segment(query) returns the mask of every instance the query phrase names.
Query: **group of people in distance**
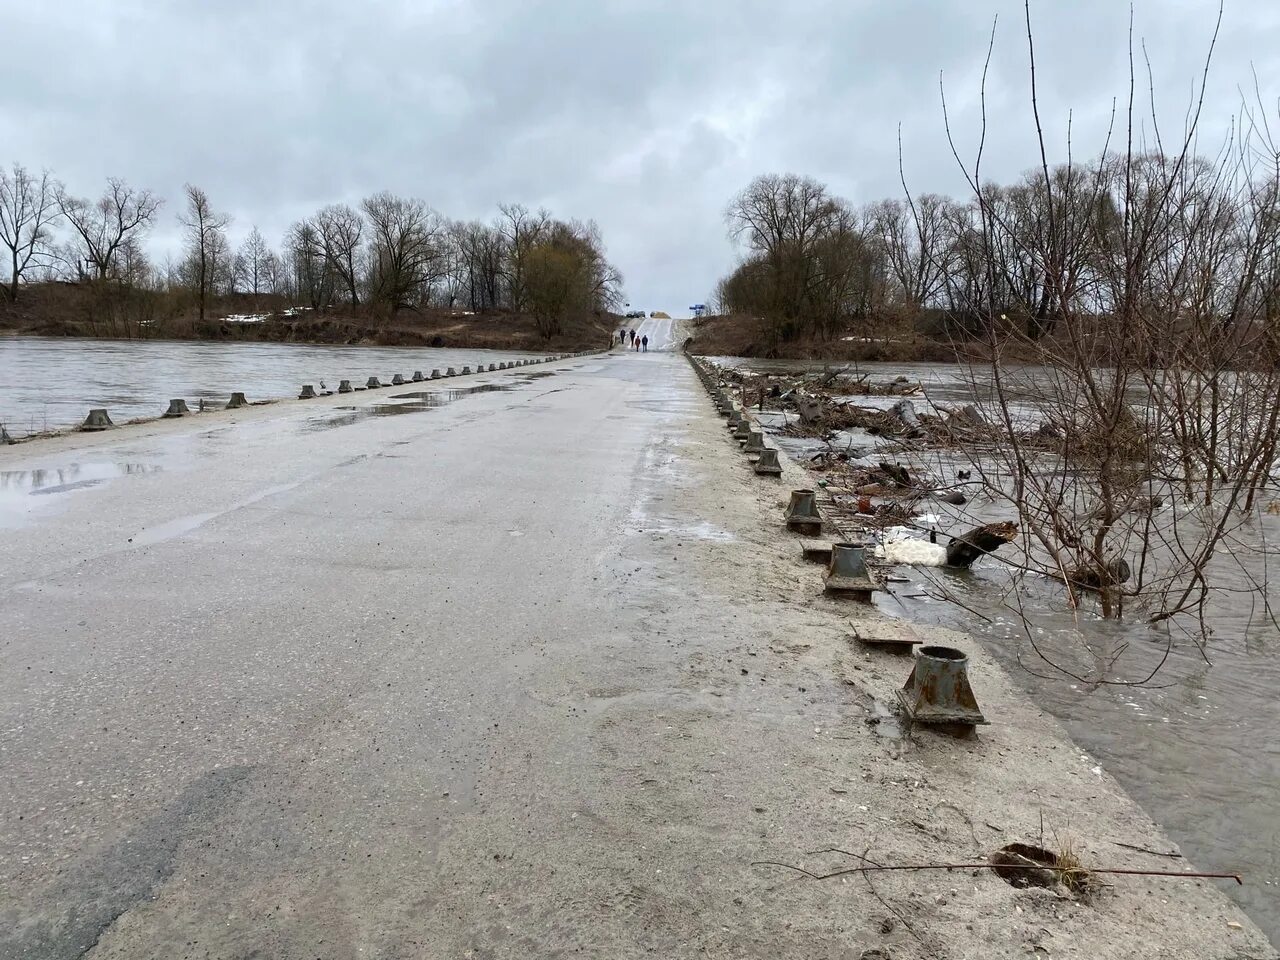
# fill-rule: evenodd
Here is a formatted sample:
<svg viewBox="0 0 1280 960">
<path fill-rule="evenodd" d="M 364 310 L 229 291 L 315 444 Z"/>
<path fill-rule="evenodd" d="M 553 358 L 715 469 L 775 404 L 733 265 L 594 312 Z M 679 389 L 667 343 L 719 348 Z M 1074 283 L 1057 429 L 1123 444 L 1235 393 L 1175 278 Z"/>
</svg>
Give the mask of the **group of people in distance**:
<svg viewBox="0 0 1280 960">
<path fill-rule="evenodd" d="M 648 335 L 638 336 L 636 330 L 632 329 L 629 331 L 624 328 L 619 330 L 618 337 L 618 343 L 626 348 L 628 344 L 628 336 L 630 341 L 630 345 L 632 349 L 638 352 L 647 352 L 648 339 Z"/>
</svg>

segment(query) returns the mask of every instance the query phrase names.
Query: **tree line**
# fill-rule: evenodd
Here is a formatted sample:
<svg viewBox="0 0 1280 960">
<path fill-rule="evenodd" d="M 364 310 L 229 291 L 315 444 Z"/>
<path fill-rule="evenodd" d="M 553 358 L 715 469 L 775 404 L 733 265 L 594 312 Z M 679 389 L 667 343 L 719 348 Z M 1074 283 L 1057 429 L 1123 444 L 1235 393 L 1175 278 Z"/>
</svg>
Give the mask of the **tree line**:
<svg viewBox="0 0 1280 960">
<path fill-rule="evenodd" d="M 36 174 L 17 163 L 0 173 L 0 247 L 5 298 L 16 302 L 24 284 L 56 280 L 93 283 L 118 289 L 187 292 L 201 321 L 216 297 L 230 294 L 275 295 L 315 309 L 343 308 L 389 315 L 402 310 L 440 307 L 481 311 L 505 309 L 531 316 L 543 336 L 555 336 L 570 315 L 612 308 L 620 295 L 621 275 L 609 261 L 596 223 L 556 219 L 546 210 L 533 211 L 520 204 L 504 204 L 491 222 L 451 220 L 418 199 L 383 191 L 364 198 L 358 205 L 332 204 L 293 224 L 274 248 L 255 226 L 236 248 L 227 236 L 232 217 L 216 208 L 204 190 L 187 184 L 178 218 L 185 239 L 181 256 L 156 263 L 148 254 L 144 241 L 160 216 L 163 201 L 152 192 L 111 177 L 97 199 L 74 196 L 48 171 Z"/>
<path fill-rule="evenodd" d="M 1012 183 L 974 182 L 974 195 L 961 200 L 929 193 L 854 206 L 812 178 L 792 174 L 759 176 L 731 201 L 725 214 L 730 236 L 743 244 L 746 252 L 735 269 L 718 283 L 714 299 L 720 312 L 749 314 L 766 319 L 776 339 L 828 338 L 882 316 L 911 317 L 928 310 L 942 314 L 949 333 L 969 337 L 1011 336 L 1034 341 L 1059 333 L 1064 317 L 1145 317 L 1157 323 L 1199 324 L 1210 320 L 1222 332 L 1270 320 L 1280 302 L 1280 166 L 1249 156 L 1211 160 L 1195 155 L 1133 151 L 1031 170 Z"/>
</svg>

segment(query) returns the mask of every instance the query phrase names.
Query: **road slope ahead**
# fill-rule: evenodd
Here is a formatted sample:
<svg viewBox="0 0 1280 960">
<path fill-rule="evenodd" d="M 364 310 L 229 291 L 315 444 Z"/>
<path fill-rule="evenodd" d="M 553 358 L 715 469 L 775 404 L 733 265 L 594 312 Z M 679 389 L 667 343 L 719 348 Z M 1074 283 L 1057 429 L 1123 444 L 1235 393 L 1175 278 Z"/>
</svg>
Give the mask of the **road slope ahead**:
<svg viewBox="0 0 1280 960">
<path fill-rule="evenodd" d="M 0 957 L 9 958 L 828 957 L 855 958 L 876 947 L 896 957 L 1061 957 L 1270 956 L 1255 929 L 1212 889 L 1178 881 L 1126 881 L 1091 906 L 970 871 L 814 881 L 755 861 L 781 860 L 820 869 L 850 865 L 847 856 L 805 852 L 837 846 L 887 862 L 964 861 L 1068 819 L 1087 855 L 1126 865 L 1154 865 L 1110 840 L 1167 850 L 1167 840 L 973 649 L 976 690 L 994 725 L 968 744 L 866 723 L 906 676 L 902 661 L 850 648 L 846 607 L 822 598 L 819 572 L 802 564 L 777 524 L 786 485 L 751 475 L 679 355 L 656 353 L 598 357 L 449 383 L 493 386 L 466 396 L 431 388 L 406 412 L 375 411 L 392 393 L 287 404 L 26 445 L 0 454 L 11 493 L 41 468 L 67 471 L 53 493 L 2 500 L 0 568 Z"/>
</svg>

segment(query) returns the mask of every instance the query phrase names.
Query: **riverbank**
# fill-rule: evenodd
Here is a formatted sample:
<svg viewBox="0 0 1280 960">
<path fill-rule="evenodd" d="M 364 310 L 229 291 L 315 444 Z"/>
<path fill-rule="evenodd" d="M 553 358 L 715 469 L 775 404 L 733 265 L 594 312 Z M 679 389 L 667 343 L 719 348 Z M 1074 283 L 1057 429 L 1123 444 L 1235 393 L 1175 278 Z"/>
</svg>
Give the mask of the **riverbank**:
<svg viewBox="0 0 1280 960">
<path fill-rule="evenodd" d="M 621 319 L 610 313 L 566 318 L 560 332 L 544 338 L 529 314 L 503 310 L 475 312 L 462 309 L 429 308 L 400 310 L 388 316 L 369 309 L 317 309 L 296 305 L 278 296 L 241 294 L 216 297 L 203 321 L 180 296 L 146 291 L 118 292 L 114 298 L 79 284 L 53 283 L 25 286 L 18 302 L 0 301 L 0 335 L 145 340 L 191 340 L 429 347 L 562 352 L 596 349 L 609 342 Z"/>
<path fill-rule="evenodd" d="M 728 356 L 769 359 L 851 361 L 923 361 L 954 362 L 957 356 L 955 344 L 944 337 L 923 335 L 915 326 L 893 318 L 871 319 L 857 329 L 825 339 L 809 336 L 779 339 L 761 318 L 742 315 L 714 315 L 686 321 L 692 341 L 689 351 L 700 356 Z"/>
<path fill-rule="evenodd" d="M 1052 720 L 1028 702 L 977 644 L 949 630 L 927 634 L 969 652 L 974 690 L 991 723 L 970 741 L 898 728 L 885 715 L 909 663 L 854 647 L 848 618 L 878 619 L 822 595 L 821 569 L 805 564 L 779 521 L 786 491 L 802 477 L 785 457 L 781 481 L 752 474 L 681 357 L 618 353 L 544 366 L 551 377 L 485 375 L 492 388 L 396 416 L 350 416 L 387 398 L 367 394 L 258 408 L 248 424 L 165 421 L 112 434 L 64 438 L 0 453 L 14 474 L 70 463 L 134 464 L 110 481 L 33 498 L 0 557 L 0 631 L 12 638 L 0 676 L 0 742 L 13 775 L 0 802 L 0 955 L 95 958 L 177 954 L 190 941 L 214 955 L 404 955 L 429 945 L 431 956 L 692 956 L 960 958 L 1275 957 L 1256 928 L 1207 881 L 1117 877 L 1086 902 L 1056 890 L 1014 888 L 987 870 L 893 872 L 816 881 L 761 860 L 832 870 L 855 863 L 832 846 L 887 864 L 974 862 L 1008 842 L 1072 839 L 1086 864 L 1178 869 L 1166 837 Z"/>
</svg>

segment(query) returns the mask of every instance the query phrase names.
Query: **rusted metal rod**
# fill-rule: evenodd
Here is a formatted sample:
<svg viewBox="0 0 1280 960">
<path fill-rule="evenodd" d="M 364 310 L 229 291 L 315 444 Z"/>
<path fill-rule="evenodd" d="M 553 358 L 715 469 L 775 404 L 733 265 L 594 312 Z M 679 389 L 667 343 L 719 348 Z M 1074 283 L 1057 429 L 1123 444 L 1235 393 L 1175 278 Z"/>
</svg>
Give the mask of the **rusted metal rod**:
<svg viewBox="0 0 1280 960">
<path fill-rule="evenodd" d="M 1162 871 L 1137 869 L 1081 867 L 1067 868 L 1055 867 L 1048 864 L 996 864 L 987 862 L 913 865 L 877 865 L 847 868 L 825 874 L 816 874 L 793 865 L 775 861 L 755 861 L 752 865 L 774 865 L 795 871 L 818 880 L 822 880 L 849 874 L 888 871 L 914 871 L 963 869 L 1058 870 L 1069 873 L 1090 873 L 1188 878 L 1231 879 L 1243 886 L 1243 881 L 1240 875 L 1233 873 Z"/>
</svg>

